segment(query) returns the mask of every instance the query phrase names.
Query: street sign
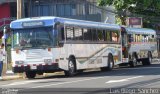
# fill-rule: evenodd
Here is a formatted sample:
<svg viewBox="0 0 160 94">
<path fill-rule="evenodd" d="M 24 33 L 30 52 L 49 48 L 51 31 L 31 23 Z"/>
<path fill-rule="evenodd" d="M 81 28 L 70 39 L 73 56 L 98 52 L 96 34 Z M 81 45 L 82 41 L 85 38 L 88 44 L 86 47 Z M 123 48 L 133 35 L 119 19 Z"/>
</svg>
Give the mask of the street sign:
<svg viewBox="0 0 160 94">
<path fill-rule="evenodd" d="M 130 27 L 141 28 L 143 27 L 142 22 L 142 17 L 128 17 L 126 20 L 126 25 Z"/>
</svg>

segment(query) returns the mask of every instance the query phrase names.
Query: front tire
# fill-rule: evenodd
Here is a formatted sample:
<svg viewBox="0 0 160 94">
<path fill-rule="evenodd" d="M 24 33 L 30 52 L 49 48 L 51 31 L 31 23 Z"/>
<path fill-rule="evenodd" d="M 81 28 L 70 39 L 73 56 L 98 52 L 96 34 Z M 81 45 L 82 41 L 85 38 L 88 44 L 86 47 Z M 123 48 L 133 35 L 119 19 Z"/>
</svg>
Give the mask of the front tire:
<svg viewBox="0 0 160 94">
<path fill-rule="evenodd" d="M 136 67 L 137 65 L 137 59 L 135 55 L 132 57 L 132 61 L 129 62 L 130 67 Z"/>
<path fill-rule="evenodd" d="M 34 79 L 36 75 L 36 72 L 32 71 L 26 71 L 28 72 L 24 72 L 26 73 L 26 77 L 29 79 Z"/>
</svg>

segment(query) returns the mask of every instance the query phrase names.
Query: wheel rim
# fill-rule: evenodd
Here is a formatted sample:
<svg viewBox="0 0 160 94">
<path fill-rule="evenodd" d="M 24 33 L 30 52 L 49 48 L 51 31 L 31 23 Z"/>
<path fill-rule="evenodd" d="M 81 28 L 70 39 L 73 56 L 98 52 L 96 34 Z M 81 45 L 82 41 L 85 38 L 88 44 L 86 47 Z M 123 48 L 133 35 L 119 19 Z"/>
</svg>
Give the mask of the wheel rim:
<svg viewBox="0 0 160 94">
<path fill-rule="evenodd" d="M 113 61 L 111 61 L 109 67 L 112 68 L 113 68 Z"/>
<path fill-rule="evenodd" d="M 74 65 L 72 61 L 70 61 L 69 64 L 69 70 L 72 75 L 74 72 Z"/>
<path fill-rule="evenodd" d="M 133 65 L 136 66 L 137 61 L 135 57 L 133 59 Z"/>
<path fill-rule="evenodd" d="M 152 60 L 152 59 L 149 55 L 149 61 L 151 64 Z"/>
</svg>

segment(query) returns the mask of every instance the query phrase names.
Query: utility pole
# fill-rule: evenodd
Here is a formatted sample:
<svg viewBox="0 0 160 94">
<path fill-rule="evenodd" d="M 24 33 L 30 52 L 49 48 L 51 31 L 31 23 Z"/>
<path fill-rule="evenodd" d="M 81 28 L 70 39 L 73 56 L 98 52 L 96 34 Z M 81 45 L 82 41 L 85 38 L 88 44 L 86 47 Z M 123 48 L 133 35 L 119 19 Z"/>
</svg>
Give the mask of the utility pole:
<svg viewBox="0 0 160 94">
<path fill-rule="evenodd" d="M 23 6 L 22 8 L 23 3 L 22 5 L 22 0 L 17 0 L 17 19 L 18 19 L 22 18 L 22 10 Z"/>
</svg>

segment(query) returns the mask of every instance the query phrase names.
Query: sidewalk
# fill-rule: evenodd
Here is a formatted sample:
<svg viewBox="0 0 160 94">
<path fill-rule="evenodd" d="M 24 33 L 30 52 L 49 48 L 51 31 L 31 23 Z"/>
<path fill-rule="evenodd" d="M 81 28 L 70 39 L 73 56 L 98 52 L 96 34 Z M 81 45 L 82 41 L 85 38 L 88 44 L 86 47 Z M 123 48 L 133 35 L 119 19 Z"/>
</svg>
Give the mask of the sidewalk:
<svg viewBox="0 0 160 94">
<path fill-rule="evenodd" d="M 11 71 L 7 71 L 7 73 L 6 73 L 1 77 L 3 78 L 2 81 L 10 80 L 14 80 L 18 79 L 23 78 L 23 76 L 19 74 L 16 74 Z"/>
</svg>

